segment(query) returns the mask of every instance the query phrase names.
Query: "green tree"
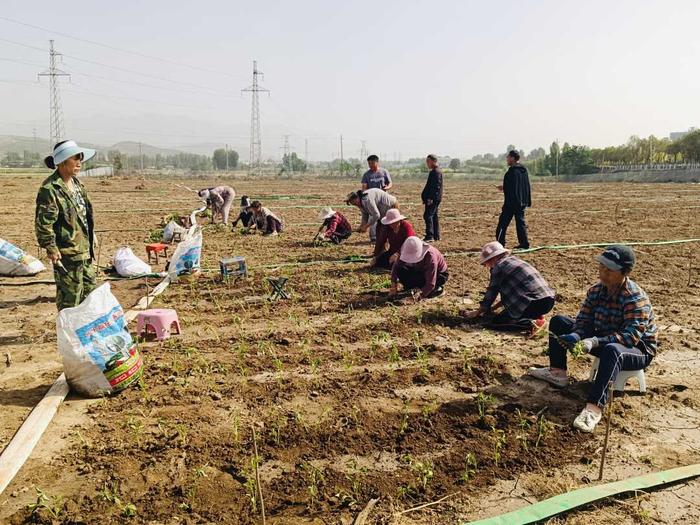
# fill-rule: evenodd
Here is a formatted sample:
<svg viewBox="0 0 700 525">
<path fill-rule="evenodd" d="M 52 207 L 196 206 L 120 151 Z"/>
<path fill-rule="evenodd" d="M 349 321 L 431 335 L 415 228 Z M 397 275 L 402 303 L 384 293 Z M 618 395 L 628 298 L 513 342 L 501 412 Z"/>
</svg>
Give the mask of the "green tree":
<svg viewBox="0 0 700 525">
<path fill-rule="evenodd" d="M 239 158 L 239 154 L 234 150 L 227 150 L 223 148 L 220 148 L 213 151 L 212 162 L 214 169 L 218 170 L 233 169 L 237 169 Z M 227 154 L 228 156 L 228 166 L 227 163 Z"/>
<path fill-rule="evenodd" d="M 457 170 L 461 167 L 461 164 L 460 159 L 456 158 L 452 158 L 449 163 L 449 169 L 452 169 L 454 173 Z"/>
</svg>

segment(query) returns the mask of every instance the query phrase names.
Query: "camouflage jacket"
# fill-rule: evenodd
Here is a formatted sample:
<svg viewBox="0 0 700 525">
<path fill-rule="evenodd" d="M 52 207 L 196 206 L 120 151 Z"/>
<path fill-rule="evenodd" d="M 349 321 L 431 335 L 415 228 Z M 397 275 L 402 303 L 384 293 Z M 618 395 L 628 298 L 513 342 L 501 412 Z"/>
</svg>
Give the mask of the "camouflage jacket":
<svg viewBox="0 0 700 525">
<path fill-rule="evenodd" d="M 50 254 L 60 252 L 61 256 L 70 261 L 82 261 L 94 259 L 94 232 L 93 209 L 84 186 L 74 177 L 73 182 L 85 201 L 87 222 L 82 218 L 72 193 L 61 178 L 57 170 L 41 184 L 36 200 L 35 229 L 38 244 Z"/>
</svg>

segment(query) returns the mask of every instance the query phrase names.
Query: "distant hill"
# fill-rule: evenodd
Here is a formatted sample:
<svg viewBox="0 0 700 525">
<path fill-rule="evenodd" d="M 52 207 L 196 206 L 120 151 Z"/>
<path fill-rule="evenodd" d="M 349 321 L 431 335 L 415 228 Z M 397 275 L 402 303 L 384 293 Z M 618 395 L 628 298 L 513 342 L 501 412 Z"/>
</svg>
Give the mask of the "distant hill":
<svg viewBox="0 0 700 525">
<path fill-rule="evenodd" d="M 32 137 L 9 135 L 0 135 L 0 156 L 4 156 L 7 152 L 21 154 L 25 151 L 46 155 L 51 152 L 53 145 L 46 139 L 37 137 L 36 140 Z M 162 148 L 150 145 L 145 143 L 141 143 L 141 152 L 147 156 L 154 156 L 160 154 L 165 156 L 170 155 L 175 155 L 181 153 L 196 153 L 211 156 L 216 147 L 224 147 L 221 145 L 211 145 L 205 144 L 188 147 L 178 148 Z M 118 150 L 124 154 L 133 155 L 139 155 L 139 142 L 129 141 L 125 141 L 119 142 L 111 146 L 107 146 L 87 143 L 81 141 L 80 144 L 86 147 L 95 149 L 101 152 L 106 153 L 112 150 Z"/>
</svg>

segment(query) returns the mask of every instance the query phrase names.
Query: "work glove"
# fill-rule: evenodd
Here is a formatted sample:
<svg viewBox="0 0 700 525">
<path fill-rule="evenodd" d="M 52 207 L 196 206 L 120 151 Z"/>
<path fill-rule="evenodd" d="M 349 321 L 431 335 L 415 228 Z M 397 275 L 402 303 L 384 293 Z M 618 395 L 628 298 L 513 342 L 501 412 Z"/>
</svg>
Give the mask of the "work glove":
<svg viewBox="0 0 700 525">
<path fill-rule="evenodd" d="M 569 334 L 563 335 L 558 337 L 559 341 L 570 347 L 572 347 L 581 340 L 580 336 L 576 333 L 571 333 Z"/>
<path fill-rule="evenodd" d="M 599 342 L 597 337 L 591 337 L 582 340 L 582 344 L 585 349 L 585 350 L 589 354 L 592 349 L 597 347 L 599 346 Z"/>
</svg>

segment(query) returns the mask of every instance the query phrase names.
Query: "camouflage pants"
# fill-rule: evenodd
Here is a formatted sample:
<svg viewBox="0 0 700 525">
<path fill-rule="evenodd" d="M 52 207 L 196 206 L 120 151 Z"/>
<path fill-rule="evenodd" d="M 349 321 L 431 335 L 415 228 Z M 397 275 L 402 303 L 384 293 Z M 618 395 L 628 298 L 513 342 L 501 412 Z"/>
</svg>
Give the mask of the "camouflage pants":
<svg viewBox="0 0 700 525">
<path fill-rule="evenodd" d="M 71 262 L 64 259 L 62 261 L 65 271 L 54 265 L 54 277 L 56 285 L 56 301 L 58 310 L 71 307 L 78 306 L 96 286 L 96 281 L 95 268 L 91 260 Z"/>
</svg>

